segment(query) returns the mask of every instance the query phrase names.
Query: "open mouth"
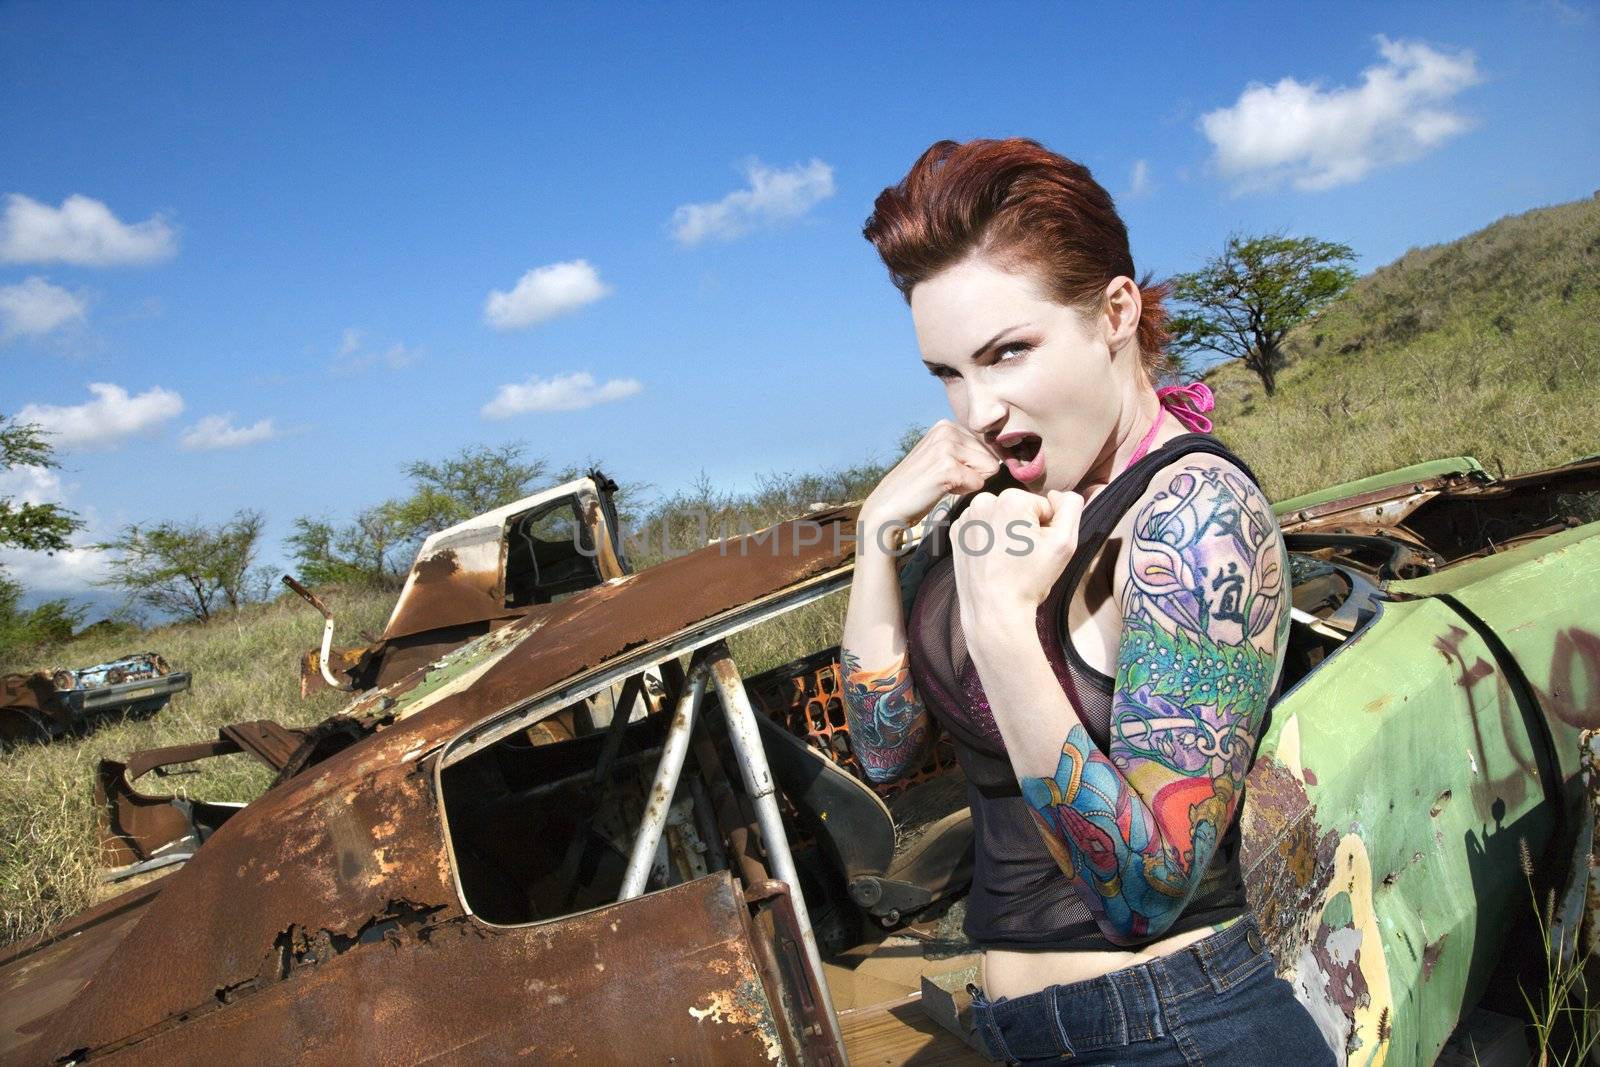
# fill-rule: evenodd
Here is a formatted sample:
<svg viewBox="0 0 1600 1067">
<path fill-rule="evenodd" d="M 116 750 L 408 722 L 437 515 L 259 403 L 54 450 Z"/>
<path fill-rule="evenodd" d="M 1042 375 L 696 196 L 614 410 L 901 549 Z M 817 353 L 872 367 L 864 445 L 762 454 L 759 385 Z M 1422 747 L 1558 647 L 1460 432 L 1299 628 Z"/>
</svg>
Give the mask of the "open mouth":
<svg viewBox="0 0 1600 1067">
<path fill-rule="evenodd" d="M 1005 464 L 1015 479 L 1020 482 L 1034 481 L 1042 472 L 1043 465 L 1042 448 L 1042 439 L 1037 435 L 1028 433 L 1022 435 L 1007 445 L 996 445 L 1005 457 Z"/>
<path fill-rule="evenodd" d="M 1011 445 L 1003 448 L 1008 455 L 1026 463 L 1031 462 L 1038 454 L 1042 441 L 1037 435 L 1026 434 Z"/>
</svg>

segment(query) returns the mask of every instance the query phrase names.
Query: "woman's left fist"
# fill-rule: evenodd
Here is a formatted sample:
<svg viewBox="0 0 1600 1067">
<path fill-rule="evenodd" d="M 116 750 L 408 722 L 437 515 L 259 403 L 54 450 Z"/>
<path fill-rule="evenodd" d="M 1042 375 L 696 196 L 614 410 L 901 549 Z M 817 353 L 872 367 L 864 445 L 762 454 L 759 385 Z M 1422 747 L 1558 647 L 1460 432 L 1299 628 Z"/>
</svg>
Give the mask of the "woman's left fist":
<svg viewBox="0 0 1600 1067">
<path fill-rule="evenodd" d="M 1031 630 L 1037 610 L 1062 573 L 1077 547 L 1079 521 L 1085 502 L 1076 492 L 1051 490 L 1042 496 L 1015 487 L 998 493 L 978 493 L 951 528 L 953 563 L 963 626 L 969 641 L 986 631 L 1025 623 Z"/>
</svg>

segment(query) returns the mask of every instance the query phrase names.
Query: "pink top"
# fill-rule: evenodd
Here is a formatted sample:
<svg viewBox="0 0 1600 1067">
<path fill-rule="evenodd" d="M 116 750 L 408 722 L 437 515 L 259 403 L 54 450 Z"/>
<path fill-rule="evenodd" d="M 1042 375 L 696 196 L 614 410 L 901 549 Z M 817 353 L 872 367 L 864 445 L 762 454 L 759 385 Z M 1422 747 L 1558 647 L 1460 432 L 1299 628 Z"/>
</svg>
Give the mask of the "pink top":
<svg viewBox="0 0 1600 1067">
<path fill-rule="evenodd" d="M 1193 382 L 1186 385 L 1163 387 L 1156 392 L 1163 413 L 1169 413 L 1192 432 L 1210 433 L 1214 423 L 1202 413 L 1215 409 L 1215 396 L 1204 382 Z M 1136 463 L 1146 455 L 1163 420 L 1158 416 L 1134 453 L 1125 464 L 1124 470 Z"/>
</svg>

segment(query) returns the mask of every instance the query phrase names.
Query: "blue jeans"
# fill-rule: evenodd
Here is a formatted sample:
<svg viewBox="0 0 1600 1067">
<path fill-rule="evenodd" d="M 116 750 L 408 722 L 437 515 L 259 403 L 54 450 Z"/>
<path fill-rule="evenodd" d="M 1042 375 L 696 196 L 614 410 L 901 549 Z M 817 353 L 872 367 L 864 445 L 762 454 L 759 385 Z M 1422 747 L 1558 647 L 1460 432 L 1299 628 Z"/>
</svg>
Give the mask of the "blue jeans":
<svg viewBox="0 0 1600 1067">
<path fill-rule="evenodd" d="M 1275 976 L 1273 962 L 1253 918 L 1248 914 L 1229 927 L 1162 958 L 1080 982 L 1052 986 L 1035 993 L 991 1002 L 973 986 L 972 1017 L 977 1038 L 992 1059 L 1009 1063 L 1068 1062 L 1081 1065 L 1106 1064 L 1173 1065 L 1177 1067 L 1260 1064 L 1275 1067 L 1320 1067 L 1337 1062 L 1307 1010 L 1296 1000 L 1288 983 Z"/>
</svg>

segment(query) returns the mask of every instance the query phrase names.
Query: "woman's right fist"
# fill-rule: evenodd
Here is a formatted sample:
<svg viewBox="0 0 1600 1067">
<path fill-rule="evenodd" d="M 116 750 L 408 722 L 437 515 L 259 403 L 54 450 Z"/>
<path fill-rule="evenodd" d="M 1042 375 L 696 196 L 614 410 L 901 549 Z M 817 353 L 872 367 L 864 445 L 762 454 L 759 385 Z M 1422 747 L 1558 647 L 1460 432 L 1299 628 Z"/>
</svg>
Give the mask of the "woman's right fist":
<svg viewBox="0 0 1600 1067">
<path fill-rule="evenodd" d="M 864 538 L 876 538 L 879 529 L 886 525 L 909 527 L 924 517 L 939 499 L 949 493 L 964 494 L 978 489 L 1000 468 L 1001 458 L 980 436 L 947 418 L 935 423 L 874 489 L 863 504 L 860 515 Z"/>
</svg>

